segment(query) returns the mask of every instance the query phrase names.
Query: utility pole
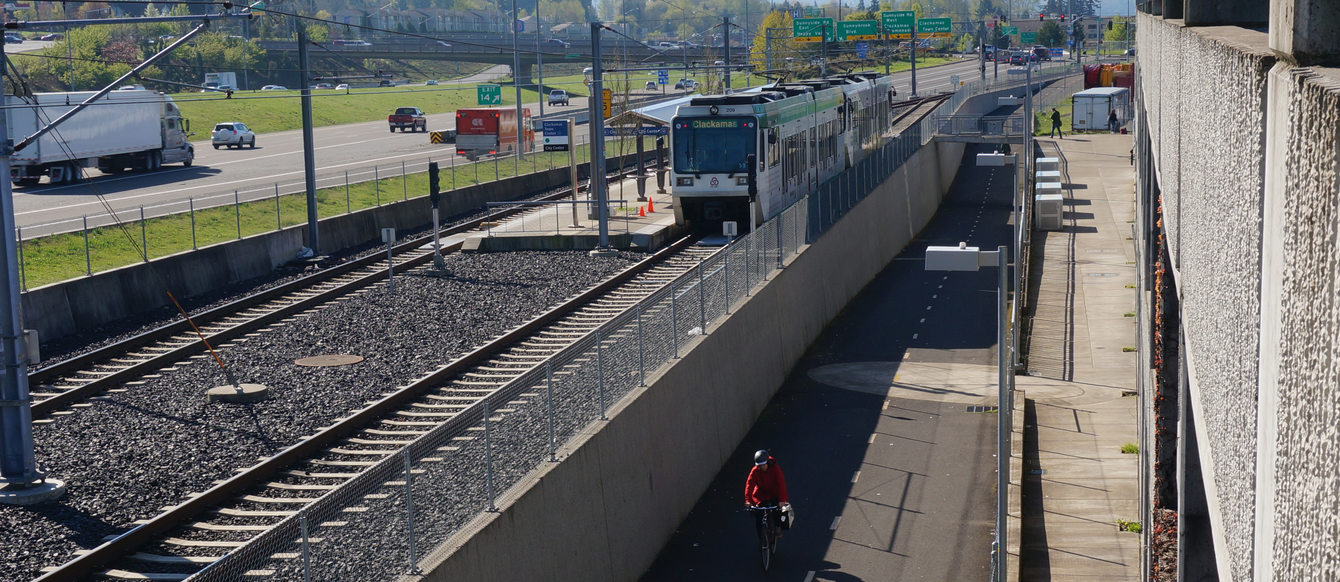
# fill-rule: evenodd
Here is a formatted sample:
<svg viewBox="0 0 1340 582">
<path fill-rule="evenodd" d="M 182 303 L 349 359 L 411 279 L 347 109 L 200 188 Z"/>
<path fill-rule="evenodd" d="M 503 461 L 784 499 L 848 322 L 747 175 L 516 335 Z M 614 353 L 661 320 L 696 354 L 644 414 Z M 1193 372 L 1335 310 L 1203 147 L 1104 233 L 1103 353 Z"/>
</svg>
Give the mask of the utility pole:
<svg viewBox="0 0 1340 582">
<path fill-rule="evenodd" d="M 613 254 L 613 250 L 609 248 L 608 223 L 608 201 L 605 171 L 603 96 L 601 41 L 600 37 L 603 25 L 594 21 L 590 23 L 592 44 L 592 67 L 591 94 L 588 100 L 590 139 L 590 190 L 597 206 L 597 215 L 599 220 L 598 237 L 598 246 L 591 254 L 603 255 Z"/>
<path fill-rule="evenodd" d="M 770 73 L 772 69 L 771 48 L 771 33 L 773 29 L 764 27 L 765 39 L 765 58 L 764 69 Z"/>
<path fill-rule="evenodd" d="M 519 14 L 516 0 L 512 0 L 511 7 L 511 17 L 513 60 L 513 77 L 516 100 L 515 106 L 518 142 L 518 146 L 516 150 L 517 160 L 524 159 L 524 153 L 520 145 L 525 141 L 521 138 L 528 127 L 524 127 L 524 118 L 522 112 L 522 103 L 520 57 L 518 41 Z"/>
<path fill-rule="evenodd" d="M 917 97 L 916 72 L 916 59 L 918 44 L 917 33 L 919 29 L 915 20 L 911 31 L 910 48 L 911 78 L 911 97 Z"/>
<path fill-rule="evenodd" d="M 724 44 L 725 42 L 724 55 L 725 59 L 724 62 L 726 66 L 724 73 L 725 77 L 724 82 L 724 93 L 729 94 L 731 91 L 731 63 L 730 16 L 723 16 Z"/>
<path fill-rule="evenodd" d="M 308 48 L 308 39 L 305 27 L 300 25 L 297 29 L 299 56 L 302 80 L 300 95 L 304 168 L 308 229 L 308 243 L 314 255 L 319 255 L 318 212 L 316 196 L 313 125 Z"/>
<path fill-rule="evenodd" d="M 63 490 L 63 484 L 47 480 L 36 468 L 32 426 L 31 399 L 28 383 L 29 356 L 21 319 L 21 303 L 12 184 L 9 179 L 0 180 L 0 226 L 3 230 L 3 252 L 5 287 L 0 304 L 0 345 L 3 349 L 3 369 L 0 373 L 0 499 L 7 503 L 21 503 L 41 501 L 42 489 Z M 6 110 L 0 106 L 0 175 L 9 176 L 12 150 L 7 130 Z M 0 77 L 6 75 L 4 48 L 0 43 Z"/>
<path fill-rule="evenodd" d="M 542 69 L 543 63 L 541 44 L 541 31 L 540 6 L 541 0 L 536 0 L 535 24 L 537 69 L 537 94 L 539 98 L 538 111 L 541 118 L 544 116 L 544 109 L 546 98 L 543 81 L 543 73 Z M 573 134 L 569 132 L 570 137 Z"/>
<path fill-rule="evenodd" d="M 828 54 L 827 29 L 827 25 L 823 24 L 821 27 L 821 38 L 820 40 L 822 48 L 821 65 L 821 76 L 826 78 L 827 74 Z M 914 82 L 913 87 L 915 87 L 915 80 Z M 915 88 L 913 92 L 915 93 Z"/>
</svg>

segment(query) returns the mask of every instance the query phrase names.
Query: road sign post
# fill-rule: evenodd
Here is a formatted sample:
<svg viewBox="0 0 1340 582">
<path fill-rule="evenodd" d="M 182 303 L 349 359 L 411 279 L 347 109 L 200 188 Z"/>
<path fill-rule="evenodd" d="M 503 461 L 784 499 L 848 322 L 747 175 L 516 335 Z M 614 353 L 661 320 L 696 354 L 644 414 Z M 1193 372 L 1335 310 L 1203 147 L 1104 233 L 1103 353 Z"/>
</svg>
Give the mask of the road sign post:
<svg viewBox="0 0 1340 582">
<path fill-rule="evenodd" d="M 477 85 L 477 104 L 482 106 L 485 105 L 502 105 L 501 89 L 501 85 Z"/>
</svg>

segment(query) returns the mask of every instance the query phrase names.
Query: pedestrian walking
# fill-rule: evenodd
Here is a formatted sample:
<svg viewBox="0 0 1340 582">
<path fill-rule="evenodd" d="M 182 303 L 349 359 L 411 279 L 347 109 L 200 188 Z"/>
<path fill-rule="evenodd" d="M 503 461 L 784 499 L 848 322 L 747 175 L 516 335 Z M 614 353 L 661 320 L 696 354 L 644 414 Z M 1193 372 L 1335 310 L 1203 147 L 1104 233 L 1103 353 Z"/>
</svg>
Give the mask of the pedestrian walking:
<svg viewBox="0 0 1340 582">
<path fill-rule="evenodd" d="M 1119 123 L 1117 114 L 1115 109 L 1111 109 L 1109 113 L 1108 120 L 1109 132 L 1116 133 L 1119 129 Z"/>
<path fill-rule="evenodd" d="M 1059 111 L 1054 107 L 1050 116 L 1052 124 L 1051 137 L 1059 137 L 1063 139 L 1063 135 L 1061 129 L 1062 120 Z"/>
</svg>

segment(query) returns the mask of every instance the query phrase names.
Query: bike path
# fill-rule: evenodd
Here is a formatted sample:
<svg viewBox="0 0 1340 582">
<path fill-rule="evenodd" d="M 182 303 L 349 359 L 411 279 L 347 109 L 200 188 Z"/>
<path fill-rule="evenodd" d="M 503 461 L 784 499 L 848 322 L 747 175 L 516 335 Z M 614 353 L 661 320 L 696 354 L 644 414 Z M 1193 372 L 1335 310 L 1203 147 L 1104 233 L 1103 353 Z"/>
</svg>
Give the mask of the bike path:
<svg viewBox="0 0 1340 582">
<path fill-rule="evenodd" d="M 953 245 L 962 240 L 987 250 L 1010 242 L 1010 172 L 1005 169 L 978 168 L 965 163 L 931 224 L 861 292 L 821 333 L 642 579 L 648 582 L 691 579 L 738 580 L 763 579 L 753 525 L 743 507 L 742 488 L 755 449 L 770 448 L 784 470 L 797 516 L 796 527 L 783 535 L 768 580 L 964 580 L 988 578 L 994 510 L 995 413 L 968 412 L 971 405 L 995 405 L 995 270 L 989 267 L 975 273 L 924 272 L 923 262 L 926 245 Z M 978 146 L 969 146 L 963 159 L 971 162 Z"/>
</svg>

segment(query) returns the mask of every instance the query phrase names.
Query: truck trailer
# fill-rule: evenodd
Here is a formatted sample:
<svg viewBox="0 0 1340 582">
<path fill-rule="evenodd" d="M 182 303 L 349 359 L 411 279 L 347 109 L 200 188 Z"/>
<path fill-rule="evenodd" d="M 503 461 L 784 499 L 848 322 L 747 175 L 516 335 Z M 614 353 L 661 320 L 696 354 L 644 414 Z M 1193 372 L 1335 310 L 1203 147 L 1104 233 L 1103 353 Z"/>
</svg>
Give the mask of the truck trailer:
<svg viewBox="0 0 1340 582">
<path fill-rule="evenodd" d="M 1130 90 L 1123 87 L 1100 87 L 1086 90 L 1072 94 L 1072 126 L 1075 131 L 1107 130 L 1109 112 L 1113 110 L 1117 112 L 1119 122 L 1128 121 L 1130 109 Z"/>
<path fill-rule="evenodd" d="M 127 169 L 156 171 L 165 163 L 193 164 L 194 152 L 189 140 L 189 121 L 183 118 L 171 98 L 161 93 L 147 90 L 120 90 L 110 92 L 22 149 L 12 154 L 11 180 L 18 185 L 34 185 L 45 175 L 54 183 L 72 183 L 80 179 L 80 168 L 95 167 L 105 173 L 118 173 Z M 30 97 L 5 95 L 7 128 L 10 139 L 17 144 L 94 95 L 95 91 L 94 92 L 38 93 Z"/>
<path fill-rule="evenodd" d="M 204 85 L 207 90 L 216 90 L 220 91 L 233 90 L 237 90 L 241 87 L 238 86 L 235 72 L 212 72 L 210 73 L 205 73 Z"/>
<path fill-rule="evenodd" d="M 498 156 L 516 153 L 519 149 L 524 152 L 530 152 L 534 144 L 534 132 L 531 122 L 530 110 L 526 108 L 521 109 L 523 120 L 518 124 L 515 108 L 463 108 L 456 112 L 456 147 L 457 155 L 463 155 L 472 160 L 485 156 Z"/>
</svg>

